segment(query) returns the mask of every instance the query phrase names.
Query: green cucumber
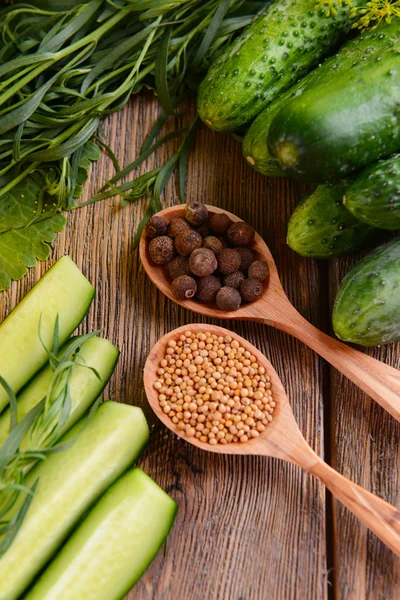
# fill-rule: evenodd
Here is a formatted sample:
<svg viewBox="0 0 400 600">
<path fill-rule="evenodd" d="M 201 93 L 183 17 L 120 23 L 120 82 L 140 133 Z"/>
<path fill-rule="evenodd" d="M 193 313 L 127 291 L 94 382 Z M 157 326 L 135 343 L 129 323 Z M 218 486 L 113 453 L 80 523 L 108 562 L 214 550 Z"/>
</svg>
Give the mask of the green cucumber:
<svg viewBox="0 0 400 600">
<path fill-rule="evenodd" d="M 361 172 L 346 192 L 343 201 L 347 209 L 358 219 L 363 222 L 378 228 L 390 230 L 400 229 L 400 153 L 386 160 L 382 160 Z"/>
<path fill-rule="evenodd" d="M 88 515 L 44 572 L 39 580 L 27 596 L 25 600 L 99 600 L 121 600 L 139 579 L 150 564 L 168 535 L 175 518 L 177 507 L 175 501 L 170 497 L 140 469 L 136 468 L 126 474 L 110 488 Z"/>
<path fill-rule="evenodd" d="M 333 326 L 335 334 L 342 340 L 368 346 L 380 345 L 400 340 L 400 236 L 386 244 L 376 249 L 353 267 L 349 271 L 341 283 L 335 301 L 333 312 Z"/>
<path fill-rule="evenodd" d="M 358 62 L 350 69 L 307 89 L 300 95 L 284 105 L 272 121 L 268 136 L 269 151 L 286 175 L 308 181 L 323 182 L 340 179 L 400 149 L 400 29 L 398 19 L 394 18 L 391 24 L 384 24 L 369 34 L 372 48 L 375 40 L 387 38 L 390 46 L 378 53 L 372 53 L 370 58 Z"/>
<path fill-rule="evenodd" d="M 86 315 L 94 295 L 94 288 L 68 256 L 64 256 L 54 264 L 0 325 L 0 374 L 7 382 L 16 394 L 48 360 L 48 356 L 39 338 L 38 329 L 40 318 L 42 341 L 51 348 L 56 318 L 59 314 L 59 343 L 64 343 Z M 8 396 L 1 385 L 0 388 L 0 412 L 8 405 Z"/>
<path fill-rule="evenodd" d="M 1 598 L 15 600 L 23 593 L 34 577 L 49 560 L 82 516 L 115 480 L 125 471 L 141 452 L 148 439 L 149 431 L 144 415 L 140 408 L 111 402 L 106 402 L 100 406 L 85 428 L 86 419 L 82 420 L 64 436 L 61 441 L 74 440 L 72 445 L 65 450 L 51 455 L 29 473 L 24 482 L 30 488 L 38 479 L 38 485 L 27 514 L 11 546 L 0 559 L 0 584 Z"/>
<path fill-rule="evenodd" d="M 61 435 L 70 429 L 86 412 L 102 392 L 113 372 L 119 357 L 119 350 L 108 340 L 94 336 L 83 343 L 79 352 L 81 366 L 77 365 L 73 367 L 69 383 L 71 403 L 71 413 L 61 432 Z M 18 417 L 18 422 L 37 404 L 46 396 L 53 373 L 51 366 L 46 366 L 27 384 L 17 397 Z M 0 417 L 0 446 L 4 443 L 9 433 L 10 423 L 10 410 L 6 409 Z M 88 367 L 94 368 L 100 376 L 100 381 L 95 374 Z M 23 439 L 22 448 L 26 444 Z"/>
<path fill-rule="evenodd" d="M 302 256 L 317 258 L 331 258 L 345 255 L 361 247 L 365 241 L 371 237 L 375 230 L 371 227 L 360 222 L 345 209 L 342 203 L 343 194 L 348 186 L 348 182 L 344 181 L 337 184 L 328 184 L 319 186 L 302 200 L 292 215 L 288 227 L 287 242 L 290 247 Z"/>
<path fill-rule="evenodd" d="M 303 77 L 338 41 L 341 35 L 351 27 L 349 6 L 344 2 L 342 6 L 338 7 L 336 16 L 327 16 L 325 9 L 315 9 L 315 0 L 278 0 L 268 7 L 221 55 L 211 66 L 199 89 L 198 100 L 198 111 L 201 118 L 208 126 L 217 131 L 236 129 L 251 120 L 281 93 Z"/>
<path fill-rule="evenodd" d="M 379 56 L 391 43 L 388 36 L 376 36 L 373 31 L 369 31 L 348 42 L 340 49 L 336 55 L 327 59 L 321 64 L 288 90 L 277 98 L 256 117 L 245 136 L 243 143 L 243 155 L 254 169 L 270 177 L 284 177 L 285 173 L 279 165 L 276 159 L 272 157 L 268 149 L 268 137 L 271 124 L 281 109 L 293 99 L 298 97 L 311 87 L 336 77 L 352 68 L 355 64 L 369 60 L 374 56 Z"/>
</svg>

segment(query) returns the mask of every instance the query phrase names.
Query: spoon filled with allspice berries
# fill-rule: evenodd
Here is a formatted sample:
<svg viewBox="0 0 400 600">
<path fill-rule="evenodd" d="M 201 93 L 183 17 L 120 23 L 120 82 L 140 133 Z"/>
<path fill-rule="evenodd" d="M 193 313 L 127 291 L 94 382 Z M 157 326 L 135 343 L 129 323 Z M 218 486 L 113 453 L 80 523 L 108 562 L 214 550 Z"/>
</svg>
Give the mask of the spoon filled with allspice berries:
<svg viewBox="0 0 400 600">
<path fill-rule="evenodd" d="M 160 211 L 149 220 L 140 240 L 139 251 L 144 268 L 151 281 L 169 298 L 186 308 L 209 317 L 223 319 L 248 320 L 267 324 L 292 335 L 310 347 L 375 400 L 396 419 L 400 422 L 400 375 L 397 370 L 323 333 L 310 323 L 295 309 L 284 292 L 272 254 L 264 241 L 252 227 L 242 221 L 235 215 L 216 207 L 197 202 L 184 205 L 173 206 Z"/>
<path fill-rule="evenodd" d="M 400 510 L 347 479 L 324 462 L 307 443 L 297 424 L 281 381 L 267 358 L 246 340 L 235 333 L 214 325 L 204 324 L 191 324 L 179 328 L 163 336 L 153 348 L 147 359 L 144 370 L 144 383 L 147 397 L 154 412 L 171 431 L 199 449 L 224 454 L 255 455 L 275 457 L 294 463 L 317 478 L 346 506 L 396 553 L 400 556 Z"/>
</svg>

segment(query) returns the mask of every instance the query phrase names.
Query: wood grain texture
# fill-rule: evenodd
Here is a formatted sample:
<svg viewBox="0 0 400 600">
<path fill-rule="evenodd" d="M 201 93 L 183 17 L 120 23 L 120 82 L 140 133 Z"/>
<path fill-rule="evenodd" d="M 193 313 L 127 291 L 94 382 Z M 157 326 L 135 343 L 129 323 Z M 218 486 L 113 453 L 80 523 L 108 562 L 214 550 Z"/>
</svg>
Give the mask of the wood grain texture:
<svg viewBox="0 0 400 600">
<path fill-rule="evenodd" d="M 326 531 L 327 505 L 323 486 L 295 466 L 273 459 L 253 457 L 216 456 L 203 453 L 170 434 L 153 416 L 143 390 L 142 369 L 150 349 L 163 333 L 186 323 L 205 321 L 164 298 L 145 275 L 136 251 L 131 250 L 134 232 L 145 210 L 145 200 L 121 210 L 113 200 L 71 213 L 67 229 L 58 238 L 49 261 L 31 270 L 28 276 L 0 296 L 0 320 L 6 315 L 55 259 L 68 252 L 96 287 L 97 294 L 83 328 L 104 327 L 104 334 L 121 349 L 121 359 L 105 397 L 142 406 L 152 426 L 152 440 L 139 464 L 179 502 L 179 515 L 166 547 L 128 597 L 133 600 L 326 600 L 331 557 L 335 557 L 335 571 L 330 576 L 339 598 L 396 598 L 399 593 L 400 561 L 339 504 L 335 517 L 335 539 Z M 315 353 L 287 335 L 263 325 L 214 321 L 246 337 L 266 355 L 277 371 L 288 394 L 297 421 L 306 440 L 319 455 L 324 455 L 324 434 L 339 472 L 399 506 L 397 473 L 399 428 L 393 419 L 342 378 L 337 377 Z M 320 262 L 304 259 L 294 254 L 285 244 L 287 219 L 306 190 L 303 185 L 287 181 L 271 181 L 255 173 L 242 159 L 240 145 L 228 135 L 213 133 L 201 126 L 196 136 L 196 146 L 189 165 L 188 197 L 226 208 L 254 225 L 266 241 L 276 261 L 284 289 L 301 314 L 319 328 L 329 330 L 328 292 L 333 293 L 338 280 L 338 267 Z M 134 97 L 125 110 L 109 118 L 105 125 L 106 139 L 124 165 L 138 155 L 142 141 L 158 111 L 157 102 L 150 95 Z M 93 169 L 86 195 L 93 193 L 112 172 L 110 162 L 102 159 Z M 175 140 L 144 165 L 141 172 L 159 163 L 179 145 Z M 400 350 L 394 346 L 380 351 L 385 361 L 396 366 Z M 174 184 L 167 189 L 164 206 L 178 202 Z M 168 126 L 171 130 L 190 121 L 187 117 L 172 119 Z M 187 109 L 194 115 L 193 102 Z"/>
</svg>

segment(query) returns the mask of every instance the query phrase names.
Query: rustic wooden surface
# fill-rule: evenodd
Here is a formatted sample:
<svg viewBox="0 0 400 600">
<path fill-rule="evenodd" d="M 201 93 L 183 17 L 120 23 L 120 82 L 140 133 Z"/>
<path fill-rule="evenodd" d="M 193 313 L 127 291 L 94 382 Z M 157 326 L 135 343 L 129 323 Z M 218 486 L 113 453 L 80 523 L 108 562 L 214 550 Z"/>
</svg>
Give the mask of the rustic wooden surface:
<svg viewBox="0 0 400 600">
<path fill-rule="evenodd" d="M 155 289 L 143 272 L 137 252 L 132 249 L 133 235 L 145 209 L 145 200 L 119 210 L 115 201 L 109 201 L 71 213 L 67 228 L 56 240 L 49 261 L 31 270 L 28 276 L 0 295 L 0 317 L 1 321 L 59 255 L 68 253 L 96 287 L 97 294 L 83 328 L 104 328 L 104 334 L 121 349 L 121 359 L 105 395 L 118 401 L 142 406 L 151 424 L 153 437 L 139 464 L 180 503 L 178 517 L 166 547 L 127 598 L 133 600 L 323 600 L 334 597 L 344 600 L 382 599 L 393 600 L 400 598 L 400 560 L 338 503 L 334 503 L 319 483 L 293 466 L 274 459 L 218 456 L 203 453 L 176 438 L 155 420 L 143 393 L 142 370 L 147 355 L 159 336 L 181 325 L 204 320 L 172 304 Z M 399 449 L 400 427 L 389 415 L 299 342 L 282 333 L 261 325 L 214 321 L 243 335 L 264 352 L 274 365 L 286 389 L 300 427 L 310 445 L 344 475 L 399 507 Z M 355 258 L 326 262 L 307 260 L 295 255 L 285 244 L 286 221 L 306 188 L 293 182 L 269 180 L 253 172 L 242 159 L 240 145 L 228 135 L 212 133 L 203 126 L 198 132 L 189 170 L 188 197 L 226 208 L 252 224 L 266 240 L 276 260 L 284 288 L 297 309 L 316 326 L 329 333 L 331 304 L 339 281 Z M 106 139 L 124 165 L 136 157 L 159 107 L 150 94 L 134 98 L 124 111 L 111 117 L 105 125 Z M 94 167 L 85 194 L 93 193 L 113 170 L 106 158 Z M 400 346 L 395 345 L 368 351 L 395 367 L 400 367 Z M 159 163 L 178 146 L 177 140 L 158 153 L 141 171 Z M 188 123 L 194 112 L 193 102 L 188 108 L 189 116 L 170 120 L 169 129 Z M 178 201 L 176 190 L 172 184 L 164 197 L 164 206 Z"/>
</svg>

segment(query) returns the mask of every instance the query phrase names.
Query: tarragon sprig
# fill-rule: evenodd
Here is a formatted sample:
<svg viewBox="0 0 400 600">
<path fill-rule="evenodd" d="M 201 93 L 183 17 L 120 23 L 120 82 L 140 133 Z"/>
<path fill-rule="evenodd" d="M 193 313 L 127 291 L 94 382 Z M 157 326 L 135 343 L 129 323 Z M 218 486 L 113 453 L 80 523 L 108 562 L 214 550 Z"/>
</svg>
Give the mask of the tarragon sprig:
<svg viewBox="0 0 400 600">
<path fill-rule="evenodd" d="M 48 455 L 65 449 L 76 440 L 72 439 L 65 443 L 57 444 L 65 429 L 65 425 L 72 411 L 70 391 L 70 381 L 73 369 L 77 367 L 88 368 L 100 379 L 99 375 L 95 369 L 86 365 L 80 357 L 79 350 L 84 342 L 99 333 L 98 331 L 75 337 L 60 351 L 59 346 L 59 324 L 57 315 L 55 323 L 52 346 L 48 348 L 44 343 L 41 336 L 41 324 L 39 323 L 38 334 L 49 359 L 49 364 L 53 371 L 46 395 L 18 423 L 18 407 L 15 395 L 5 380 L 0 375 L 0 383 L 7 392 L 10 402 L 10 433 L 0 450 L 0 557 L 5 553 L 16 536 L 31 502 L 37 485 L 37 480 L 30 489 L 24 483 L 24 478 L 29 470 L 40 460 L 45 460 Z"/>
</svg>

